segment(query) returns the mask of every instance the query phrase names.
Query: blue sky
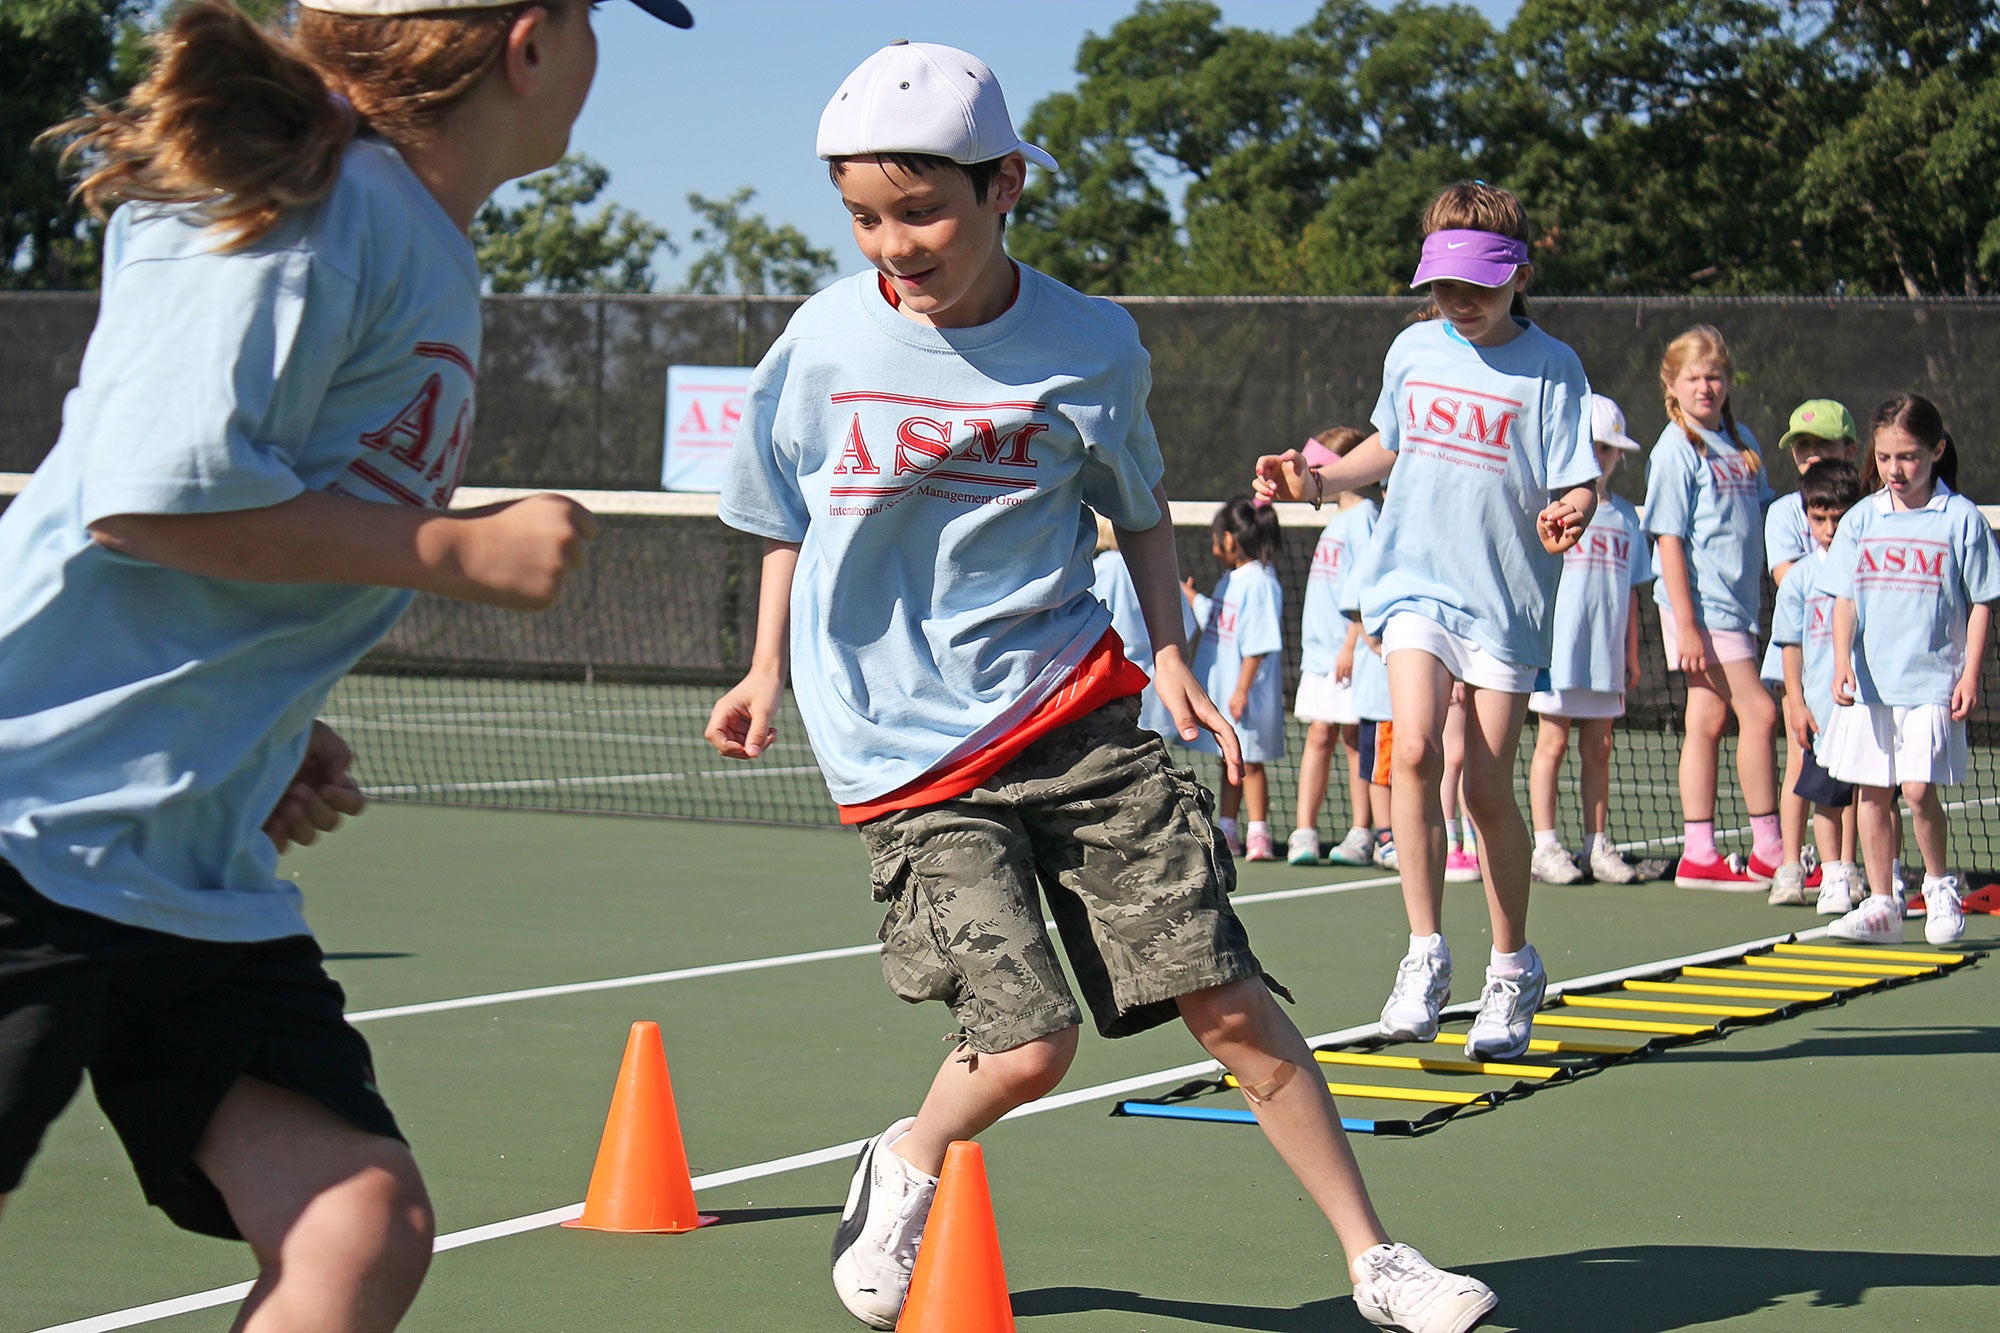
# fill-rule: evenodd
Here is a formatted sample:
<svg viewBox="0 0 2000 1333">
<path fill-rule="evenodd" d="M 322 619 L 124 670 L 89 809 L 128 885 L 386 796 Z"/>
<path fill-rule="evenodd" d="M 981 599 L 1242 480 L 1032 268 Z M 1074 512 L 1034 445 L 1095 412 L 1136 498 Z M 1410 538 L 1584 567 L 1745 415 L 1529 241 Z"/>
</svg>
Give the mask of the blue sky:
<svg viewBox="0 0 2000 1333">
<path fill-rule="evenodd" d="M 656 277 L 663 290 L 679 285 L 691 250 L 689 192 L 719 199 L 748 184 L 758 191 L 749 207 L 776 224 L 792 222 L 815 244 L 833 250 L 842 273 L 860 266 L 837 197 L 812 151 L 819 112 L 844 75 L 875 49 L 897 38 L 942 42 L 968 49 L 996 69 L 1018 124 L 1049 93 L 1073 89 L 1075 52 L 1086 33 L 1104 33 L 1136 7 L 1136 0 L 687 0 L 698 24 L 690 33 L 668 29 L 627 3 L 607 3 L 596 14 L 601 61 L 596 85 L 573 134 L 571 148 L 603 162 L 612 174 L 606 197 L 666 227 L 684 251 L 656 260 Z M 1318 0 L 1221 0 L 1226 23 L 1289 33 L 1310 20 Z M 1518 7 L 1518 0 L 1471 0 L 1492 22 L 1503 23 Z"/>
</svg>

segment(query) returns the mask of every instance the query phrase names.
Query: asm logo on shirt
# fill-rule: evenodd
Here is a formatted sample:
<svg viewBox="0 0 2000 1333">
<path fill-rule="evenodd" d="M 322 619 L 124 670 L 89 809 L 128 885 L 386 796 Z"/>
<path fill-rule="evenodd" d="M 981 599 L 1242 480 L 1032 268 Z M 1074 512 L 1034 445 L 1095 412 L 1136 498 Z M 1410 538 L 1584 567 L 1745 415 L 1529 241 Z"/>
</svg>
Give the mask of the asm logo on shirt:
<svg viewBox="0 0 2000 1333">
<path fill-rule="evenodd" d="M 1523 404 L 1485 392 L 1437 383 L 1411 380 L 1405 383 L 1404 447 L 1426 456 L 1493 475 L 1504 475 Z"/>
<path fill-rule="evenodd" d="M 1755 494 L 1758 488 L 1755 474 L 1740 454 L 1733 454 L 1727 457 L 1709 456 L 1708 461 L 1712 477 L 1720 493 L 1730 495 Z"/>
<path fill-rule="evenodd" d="M 1868 538 L 1861 541 L 1855 572 L 1856 588 L 1867 587 L 1889 591 L 1935 592 L 1942 586 L 1948 543 L 1896 538 Z"/>
<path fill-rule="evenodd" d="M 441 508 L 448 504 L 463 474 L 473 414 L 476 368 L 463 350 L 449 343 L 423 342 L 412 348 L 416 356 L 442 364 L 426 375 L 416 393 L 383 426 L 362 435 L 359 442 L 372 452 L 351 462 L 342 481 L 330 489 L 349 495 L 357 494 L 351 483 L 357 482 L 376 494 L 413 507 Z"/>
<path fill-rule="evenodd" d="M 1831 643 L 1833 635 L 1832 619 L 1835 597 L 1814 594 L 1807 597 L 1805 637 L 1807 641 L 1816 644 Z"/>
<path fill-rule="evenodd" d="M 1208 629 L 1216 634 L 1217 643 L 1234 640 L 1240 609 L 1227 603 L 1217 603 L 1211 614 Z"/>
<path fill-rule="evenodd" d="M 861 404 L 852 411 L 833 474 L 829 497 L 860 502 L 830 507 L 833 515 L 880 513 L 913 493 L 961 505 L 1017 505 L 1036 489 L 1034 441 L 1051 430 L 1048 422 L 1021 418 L 1046 414 L 1037 402 L 964 403 L 879 392 L 857 391 L 829 395 L 831 404 Z"/>
<path fill-rule="evenodd" d="M 1338 577 L 1346 549 L 1346 542 L 1332 542 L 1315 547 L 1309 578 L 1313 580 L 1334 579 Z"/>
<path fill-rule="evenodd" d="M 1632 540 L 1628 534 L 1587 529 L 1579 541 L 1564 554 L 1565 566 L 1573 564 L 1584 567 L 1612 569 L 1621 573 L 1630 571 Z"/>
</svg>

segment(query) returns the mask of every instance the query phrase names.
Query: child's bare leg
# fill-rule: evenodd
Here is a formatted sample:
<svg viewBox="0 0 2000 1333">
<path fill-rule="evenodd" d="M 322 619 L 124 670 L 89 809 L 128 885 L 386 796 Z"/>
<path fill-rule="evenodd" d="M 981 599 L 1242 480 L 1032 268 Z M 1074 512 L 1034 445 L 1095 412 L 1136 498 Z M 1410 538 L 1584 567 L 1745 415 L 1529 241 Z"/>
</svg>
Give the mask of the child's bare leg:
<svg viewBox="0 0 2000 1333">
<path fill-rule="evenodd" d="M 1513 780 L 1519 735 L 1527 707 L 1528 695 L 1468 687 L 1465 765 L 1465 802 L 1483 840 L 1482 870 L 1488 893 L 1494 950 L 1511 954 L 1525 946 L 1529 895 L 1531 843 L 1514 795 Z"/>
<path fill-rule="evenodd" d="M 974 1138 L 1016 1107 L 1033 1102 L 1054 1089 L 1067 1071 L 1078 1047 L 1078 1029 L 1073 1026 L 1005 1051 L 969 1055 L 955 1053 L 944 1060 L 910 1130 L 891 1145 L 891 1150 L 928 1175 L 939 1175 L 950 1142 Z"/>
<path fill-rule="evenodd" d="M 1774 749 L 1779 715 L 1774 699 L 1758 674 L 1758 664 L 1751 660 L 1726 663 L 1711 671 L 1711 677 L 1721 676 L 1728 704 L 1735 714 L 1738 725 L 1736 756 L 1739 780 L 1748 811 L 1753 816 L 1778 813 L 1777 768 Z"/>
<path fill-rule="evenodd" d="M 1444 820 L 1454 821 L 1460 817 L 1465 756 L 1466 709 L 1462 703 L 1454 701 L 1447 708 L 1442 734 L 1443 772 L 1440 781 L 1440 808 Z"/>
<path fill-rule="evenodd" d="M 1403 649 L 1390 653 L 1387 659 L 1393 717 L 1392 740 L 1391 825 L 1398 858 L 1398 872 L 1411 933 L 1420 936 L 1439 933 L 1445 868 L 1440 784 L 1444 762 L 1442 739 L 1453 679 L 1441 660 L 1421 650 Z"/>
<path fill-rule="evenodd" d="M 1852 806 L 1842 809 L 1814 804 L 1812 818 L 1814 844 L 1822 865 L 1852 859 L 1851 832 Z"/>
<path fill-rule="evenodd" d="M 1902 785 L 1902 793 L 1913 813 L 1916 839 L 1926 876 L 1935 877 L 1946 873 L 1948 818 L 1942 807 L 1934 784 L 1923 782 L 1907 782 Z"/>
<path fill-rule="evenodd" d="M 1365 1251 L 1388 1240 L 1350 1148 L 1335 1105 L 1309 1047 L 1261 980 L 1252 978 L 1181 996 L 1177 1002 L 1183 1019 L 1204 1048 L 1239 1080 L 1248 1093 L 1247 1100 L 1270 1142 L 1333 1227 L 1350 1266 Z"/>
<path fill-rule="evenodd" d="M 1339 729 L 1347 764 L 1350 805 L 1350 822 L 1352 826 L 1372 829 L 1383 826 L 1376 820 L 1372 800 L 1372 784 L 1361 770 L 1358 726 L 1345 725 Z"/>
<path fill-rule="evenodd" d="M 1840 828 L 1839 843 L 1842 861 L 1852 862 L 1857 859 L 1858 835 L 1858 822 L 1857 803 L 1851 803 L 1840 811 Z"/>
<path fill-rule="evenodd" d="M 1802 771 L 1804 751 L 1793 738 L 1791 698 L 1788 694 L 1782 701 L 1781 719 L 1784 723 L 1786 756 L 1784 774 L 1779 790 L 1779 808 L 1784 864 L 1800 863 L 1809 815 L 1809 803 L 1795 793 L 1794 789 Z M 1824 861 L 1824 850 L 1819 848 L 1815 837 L 1816 848 Z"/>
<path fill-rule="evenodd" d="M 1243 786 L 1239 783 L 1230 783 L 1225 777 L 1219 779 L 1218 794 L 1218 817 L 1233 820 L 1237 818 L 1243 802 Z"/>
<path fill-rule="evenodd" d="M 1530 775 L 1530 801 L 1533 826 L 1537 831 L 1557 828 L 1560 777 L 1569 742 L 1570 719 L 1545 714 L 1540 716 Z"/>
<path fill-rule="evenodd" d="M 1244 763 L 1243 768 L 1242 799 L 1249 821 L 1260 822 L 1267 820 L 1269 808 L 1269 793 L 1266 766 L 1261 763 Z"/>
<path fill-rule="evenodd" d="M 1856 786 L 1859 835 L 1869 888 L 1874 893 L 1886 896 L 1891 892 L 1891 863 L 1894 858 L 1893 821 L 1894 789 L 1883 787 Z"/>
<path fill-rule="evenodd" d="M 243 1076 L 219 1105 L 195 1154 L 195 1162 L 216 1187 L 257 1260 L 261 1272 L 232 1326 L 238 1330 L 343 1333 L 393 1329 L 413 1300 L 430 1262 L 435 1222 L 423 1183 L 406 1145 L 366 1132 L 309 1097 Z"/>
<path fill-rule="evenodd" d="M 1605 833 L 1608 827 L 1608 815 L 1611 761 L 1614 749 L 1615 718 L 1588 718 L 1582 721 L 1581 795 L 1586 836 Z"/>
<path fill-rule="evenodd" d="M 1689 673 L 1686 679 L 1685 732 L 1678 768 L 1678 780 L 1684 819 L 1695 823 L 1714 820 L 1719 761 L 1719 745 L 1728 714 L 1726 699 L 1710 684 L 1710 677 L 1719 674 L 1712 669 L 1708 674 Z"/>
<path fill-rule="evenodd" d="M 1314 722 L 1308 728 L 1299 764 L 1297 803 L 1294 829 L 1314 829 L 1327 792 L 1336 728 L 1332 723 Z"/>
</svg>

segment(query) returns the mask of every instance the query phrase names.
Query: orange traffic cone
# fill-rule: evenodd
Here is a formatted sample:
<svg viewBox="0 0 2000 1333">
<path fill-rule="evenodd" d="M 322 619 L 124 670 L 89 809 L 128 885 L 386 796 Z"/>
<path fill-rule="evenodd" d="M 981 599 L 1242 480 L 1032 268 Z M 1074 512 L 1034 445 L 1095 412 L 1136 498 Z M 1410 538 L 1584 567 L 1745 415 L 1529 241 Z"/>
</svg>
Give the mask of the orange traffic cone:
<svg viewBox="0 0 2000 1333">
<path fill-rule="evenodd" d="M 619 1232 L 684 1233 L 719 1219 L 698 1214 L 658 1024 L 641 1020 L 632 1026 L 581 1216 L 563 1226 Z"/>
<path fill-rule="evenodd" d="M 968 1141 L 950 1143 L 917 1257 L 908 1296 L 897 1328 L 899 1333 L 1016 1333 L 993 1215 L 982 1152 L 978 1144 Z"/>
</svg>

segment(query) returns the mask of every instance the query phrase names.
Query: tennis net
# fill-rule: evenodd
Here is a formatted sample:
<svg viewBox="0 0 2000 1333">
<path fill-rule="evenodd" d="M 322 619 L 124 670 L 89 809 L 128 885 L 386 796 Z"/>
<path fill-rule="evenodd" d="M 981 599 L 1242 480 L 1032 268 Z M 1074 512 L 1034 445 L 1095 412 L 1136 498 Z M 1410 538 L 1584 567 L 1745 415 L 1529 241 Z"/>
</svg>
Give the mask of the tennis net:
<svg viewBox="0 0 2000 1333">
<path fill-rule="evenodd" d="M 702 737 L 712 703 L 747 667 L 753 641 L 761 541 L 726 529 L 715 517 L 714 496 L 648 492 L 571 492 L 597 515 L 601 533 L 555 609 L 533 616 L 419 595 L 410 612 L 338 688 L 325 709 L 328 721 L 354 743 L 361 782 L 375 798 L 494 808 L 822 826 L 838 823 L 803 728 L 788 696 L 774 747 L 754 763 L 723 760 Z M 1610 831 L 1614 839 L 1651 855 L 1672 855 L 1682 830 L 1677 774 L 1684 695 L 1680 677 L 1663 671 L 1658 616 L 1644 594 L 1640 599 L 1643 676 L 1619 725 L 1611 775 Z M 2000 867 L 2000 663 L 1988 653 L 1980 708 L 1971 720 L 1972 764 L 1968 781 L 1944 794 L 1951 813 L 1951 859 L 1971 872 Z M 1288 640 L 1283 666 L 1288 732 L 1287 757 L 1268 766 L 1272 827 L 1281 837 L 1292 825 L 1304 726 L 1288 716 L 1298 677 L 1297 619 L 1321 514 L 1282 507 L 1286 541 L 1276 565 L 1284 586 Z M 1213 504 L 1176 502 L 1174 516 L 1181 570 L 1206 589 L 1220 576 L 1208 540 Z M 1726 737 L 1716 818 L 1719 833 L 1748 827 Z M 1575 752 L 1563 780 L 1559 830 L 1572 848 L 1582 840 Z M 1344 762 L 1337 757 L 1331 793 L 1317 823 L 1337 839 L 1347 818 Z M 479 505 L 527 492 L 465 488 L 456 503 Z M 1522 741 L 1518 781 L 1524 813 L 1533 719 Z M 1213 758 L 1179 751 L 1209 784 L 1218 780 Z M 0 473 L 0 498 L 20 482 Z"/>
</svg>

